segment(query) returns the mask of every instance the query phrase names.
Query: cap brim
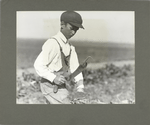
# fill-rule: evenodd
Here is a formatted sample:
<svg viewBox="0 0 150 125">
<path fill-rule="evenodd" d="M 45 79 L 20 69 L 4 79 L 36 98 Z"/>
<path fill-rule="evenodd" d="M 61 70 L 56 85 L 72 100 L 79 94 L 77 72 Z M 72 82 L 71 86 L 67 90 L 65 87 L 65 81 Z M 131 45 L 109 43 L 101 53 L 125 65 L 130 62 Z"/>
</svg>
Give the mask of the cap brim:
<svg viewBox="0 0 150 125">
<path fill-rule="evenodd" d="M 70 24 L 77 27 L 85 29 L 84 28 L 82 25 L 82 24 L 75 23 L 73 22 L 69 22 Z"/>
</svg>

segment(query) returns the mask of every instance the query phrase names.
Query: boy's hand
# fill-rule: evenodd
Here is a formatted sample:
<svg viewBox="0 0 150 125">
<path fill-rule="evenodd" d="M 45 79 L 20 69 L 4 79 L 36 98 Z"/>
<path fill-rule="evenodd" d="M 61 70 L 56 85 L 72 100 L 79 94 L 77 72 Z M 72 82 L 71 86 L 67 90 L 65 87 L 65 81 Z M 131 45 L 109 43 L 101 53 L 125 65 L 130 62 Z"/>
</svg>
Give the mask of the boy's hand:
<svg viewBox="0 0 150 125">
<path fill-rule="evenodd" d="M 77 83 L 77 90 L 76 88 L 77 92 L 83 92 L 84 94 L 84 87 L 83 80 L 79 80 Z"/>
<path fill-rule="evenodd" d="M 84 89 L 83 88 L 79 88 L 78 87 L 77 92 L 81 92 L 84 93 Z"/>
<path fill-rule="evenodd" d="M 64 76 L 62 75 L 57 75 L 53 82 L 58 85 L 61 85 L 65 83 L 66 82 L 67 82 Z"/>
</svg>

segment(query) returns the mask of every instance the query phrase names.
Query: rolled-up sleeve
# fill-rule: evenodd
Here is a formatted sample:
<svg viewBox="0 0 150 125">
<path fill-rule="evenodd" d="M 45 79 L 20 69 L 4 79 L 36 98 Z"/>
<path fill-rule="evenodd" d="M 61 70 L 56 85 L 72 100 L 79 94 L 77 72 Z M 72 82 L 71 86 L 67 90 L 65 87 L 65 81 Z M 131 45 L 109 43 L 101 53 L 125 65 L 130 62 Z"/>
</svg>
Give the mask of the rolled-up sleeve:
<svg viewBox="0 0 150 125">
<path fill-rule="evenodd" d="M 59 46 L 57 44 L 55 40 L 51 39 L 50 41 L 50 39 L 46 41 L 42 47 L 42 51 L 41 52 L 37 58 L 34 63 L 34 67 L 38 75 L 52 82 L 53 82 L 54 78 L 55 80 L 56 75 L 52 72 L 55 72 L 51 70 L 48 68 L 48 66 L 58 54 L 59 50 Z"/>
</svg>

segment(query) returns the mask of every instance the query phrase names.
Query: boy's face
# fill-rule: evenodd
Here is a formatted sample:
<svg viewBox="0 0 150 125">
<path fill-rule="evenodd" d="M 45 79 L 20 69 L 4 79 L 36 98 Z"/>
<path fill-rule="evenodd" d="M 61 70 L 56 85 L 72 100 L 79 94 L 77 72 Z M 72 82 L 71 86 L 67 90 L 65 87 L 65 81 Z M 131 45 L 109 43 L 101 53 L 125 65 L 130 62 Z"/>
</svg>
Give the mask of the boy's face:
<svg viewBox="0 0 150 125">
<path fill-rule="evenodd" d="M 72 25 L 68 23 L 62 23 L 61 26 L 61 31 L 67 39 L 69 39 L 74 36 L 77 31 L 79 28 Z"/>
</svg>

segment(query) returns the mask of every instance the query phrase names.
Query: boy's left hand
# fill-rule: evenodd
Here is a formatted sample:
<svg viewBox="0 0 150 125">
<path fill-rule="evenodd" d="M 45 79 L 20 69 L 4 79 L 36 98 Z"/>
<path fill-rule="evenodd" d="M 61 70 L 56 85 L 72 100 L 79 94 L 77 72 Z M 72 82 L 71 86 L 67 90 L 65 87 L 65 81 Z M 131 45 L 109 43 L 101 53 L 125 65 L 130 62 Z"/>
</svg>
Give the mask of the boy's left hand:
<svg viewBox="0 0 150 125">
<path fill-rule="evenodd" d="M 79 88 L 78 87 L 77 92 L 81 92 L 84 93 L 84 89 L 83 88 Z"/>
</svg>

